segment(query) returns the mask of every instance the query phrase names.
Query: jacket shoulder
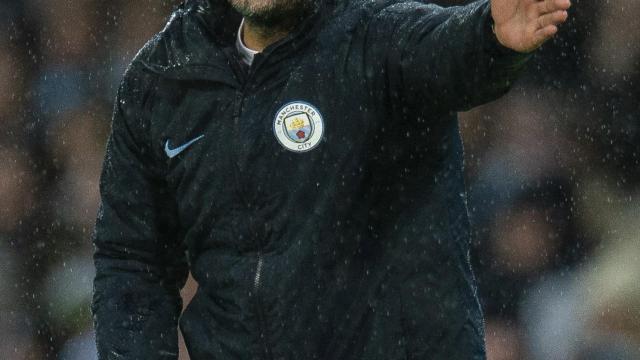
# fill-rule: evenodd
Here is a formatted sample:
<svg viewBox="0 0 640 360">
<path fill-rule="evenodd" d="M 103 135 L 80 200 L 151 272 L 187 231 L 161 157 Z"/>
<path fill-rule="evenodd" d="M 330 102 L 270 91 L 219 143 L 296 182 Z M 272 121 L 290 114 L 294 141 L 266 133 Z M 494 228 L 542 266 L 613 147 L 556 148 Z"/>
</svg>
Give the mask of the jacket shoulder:
<svg viewBox="0 0 640 360">
<path fill-rule="evenodd" d="M 163 29 L 154 35 L 138 52 L 132 62 L 133 67 L 141 67 L 158 73 L 182 66 L 187 62 L 191 63 L 206 62 L 207 56 L 203 50 L 203 42 L 209 41 L 211 37 L 199 13 L 203 10 L 193 4 L 182 4 L 170 15 Z"/>
<path fill-rule="evenodd" d="M 188 41 L 204 36 L 202 27 L 192 14 L 198 10 L 192 6 L 187 6 L 183 3 L 172 12 L 162 30 L 152 36 L 136 54 L 126 69 L 118 91 L 118 96 L 122 99 L 142 101 L 149 96 L 151 88 L 162 74 L 174 68 L 182 66 L 184 62 L 198 56 L 198 52 L 194 52 Z"/>
<path fill-rule="evenodd" d="M 427 8 L 437 8 L 437 6 L 429 3 L 427 0 L 420 1 L 410 0 L 337 0 L 336 7 L 337 11 L 334 15 L 334 23 L 340 23 L 343 30 L 352 31 L 359 28 L 368 29 L 372 22 L 393 24 L 401 17 L 416 11 L 423 11 Z"/>
<path fill-rule="evenodd" d="M 130 67 L 136 68 L 139 67 L 146 67 L 150 65 L 166 65 L 170 63 L 171 52 L 176 50 L 174 46 L 176 39 L 179 35 L 183 16 L 184 16 L 180 10 L 177 10 L 172 13 L 164 27 L 161 31 L 153 35 L 153 37 L 147 41 L 134 57 Z"/>
<path fill-rule="evenodd" d="M 366 17 L 370 17 L 378 15 L 386 10 L 401 9 L 401 8 L 408 9 L 427 6 L 438 7 L 430 1 L 424 0 L 357 0 L 355 1 L 348 1 L 341 3 L 339 3 L 338 8 L 342 8 L 346 12 L 359 12 Z"/>
</svg>

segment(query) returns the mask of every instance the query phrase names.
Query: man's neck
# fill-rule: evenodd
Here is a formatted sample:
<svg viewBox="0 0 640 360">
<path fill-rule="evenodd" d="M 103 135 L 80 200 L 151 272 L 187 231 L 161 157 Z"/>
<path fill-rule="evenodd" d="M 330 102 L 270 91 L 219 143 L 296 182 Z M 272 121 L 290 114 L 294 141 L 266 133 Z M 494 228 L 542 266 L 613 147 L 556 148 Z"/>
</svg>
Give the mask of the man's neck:
<svg viewBox="0 0 640 360">
<path fill-rule="evenodd" d="M 269 28 L 258 26 L 254 24 L 249 20 L 245 19 L 242 30 L 242 38 L 243 42 L 246 47 L 255 51 L 261 52 L 268 46 L 287 36 L 290 32 L 288 30 Z"/>
</svg>

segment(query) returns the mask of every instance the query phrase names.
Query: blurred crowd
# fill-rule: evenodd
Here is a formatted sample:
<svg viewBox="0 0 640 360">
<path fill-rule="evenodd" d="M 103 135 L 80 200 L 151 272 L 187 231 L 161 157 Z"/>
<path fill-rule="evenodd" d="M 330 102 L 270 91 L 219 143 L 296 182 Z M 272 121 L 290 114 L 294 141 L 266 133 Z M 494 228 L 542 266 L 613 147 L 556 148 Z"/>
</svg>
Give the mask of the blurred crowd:
<svg viewBox="0 0 640 360">
<path fill-rule="evenodd" d="M 479 293 L 486 315 L 486 337 L 489 360 L 525 360 L 640 359 L 640 75 L 640 2 L 636 0 L 594 1 L 574 0 L 569 23 L 563 26 L 558 37 L 537 52 L 523 76 L 506 97 L 461 115 L 470 211 L 474 231 L 472 257 L 479 284 Z M 0 4 L 0 274 L 0 357 L 4 359 L 96 360 L 90 309 L 93 273 L 91 234 L 99 200 L 98 182 L 115 92 L 125 67 L 145 41 L 161 29 L 177 0 L 3 0 Z M 185 291 L 186 299 L 196 286 L 191 281 Z M 439 0 L 439 4 L 448 5 L 465 1 Z"/>
</svg>

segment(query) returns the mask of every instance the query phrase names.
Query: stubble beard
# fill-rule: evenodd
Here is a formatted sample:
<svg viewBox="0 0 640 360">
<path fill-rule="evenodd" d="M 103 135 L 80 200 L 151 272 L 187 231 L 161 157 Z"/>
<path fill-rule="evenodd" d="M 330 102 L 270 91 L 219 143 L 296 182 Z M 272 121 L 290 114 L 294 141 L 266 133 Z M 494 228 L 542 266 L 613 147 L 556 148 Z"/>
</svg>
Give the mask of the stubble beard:
<svg viewBox="0 0 640 360">
<path fill-rule="evenodd" d="M 249 23 L 256 29 L 260 31 L 263 36 L 267 36 L 279 33 L 288 32 L 303 20 L 313 9 L 316 5 L 316 0 L 228 0 L 232 7 L 244 17 L 245 21 Z"/>
</svg>

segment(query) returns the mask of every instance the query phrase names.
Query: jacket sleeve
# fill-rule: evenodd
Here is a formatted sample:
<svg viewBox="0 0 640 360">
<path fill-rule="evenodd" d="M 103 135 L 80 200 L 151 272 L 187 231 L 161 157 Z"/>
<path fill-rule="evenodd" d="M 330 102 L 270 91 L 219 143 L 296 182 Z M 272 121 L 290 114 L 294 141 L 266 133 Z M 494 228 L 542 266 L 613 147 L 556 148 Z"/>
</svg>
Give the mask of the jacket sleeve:
<svg viewBox="0 0 640 360">
<path fill-rule="evenodd" d="M 492 30 L 492 20 L 490 12 L 490 4 L 488 0 L 480 0 L 465 6 L 458 6 L 443 8 L 436 5 L 416 2 L 397 3 L 382 10 L 375 19 L 374 34 L 378 39 L 385 38 L 388 46 L 384 57 L 387 62 L 389 82 L 392 92 L 405 103 L 426 105 L 435 110 L 446 111 L 461 111 L 494 100 L 505 93 L 531 55 L 519 53 L 501 45 Z"/>
<path fill-rule="evenodd" d="M 180 289 L 184 284 L 188 272 L 184 248 L 179 235 L 175 204 L 154 161 L 150 145 L 149 124 L 145 111 L 149 97 L 148 93 L 149 83 L 141 72 L 130 68 L 118 92 L 100 183 L 101 202 L 93 236 L 96 273 L 92 306 L 99 359 L 177 359 L 177 323 L 181 309 Z"/>
</svg>

